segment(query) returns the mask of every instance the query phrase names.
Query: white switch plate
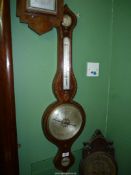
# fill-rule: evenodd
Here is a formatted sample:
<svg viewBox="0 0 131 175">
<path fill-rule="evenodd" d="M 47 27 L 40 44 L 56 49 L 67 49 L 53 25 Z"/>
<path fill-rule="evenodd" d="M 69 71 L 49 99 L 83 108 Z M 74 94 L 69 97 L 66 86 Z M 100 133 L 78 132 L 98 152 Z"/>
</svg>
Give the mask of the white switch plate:
<svg viewBox="0 0 131 175">
<path fill-rule="evenodd" d="M 99 75 L 99 63 L 88 62 L 87 65 L 87 70 L 86 75 L 89 77 L 98 77 Z"/>
</svg>

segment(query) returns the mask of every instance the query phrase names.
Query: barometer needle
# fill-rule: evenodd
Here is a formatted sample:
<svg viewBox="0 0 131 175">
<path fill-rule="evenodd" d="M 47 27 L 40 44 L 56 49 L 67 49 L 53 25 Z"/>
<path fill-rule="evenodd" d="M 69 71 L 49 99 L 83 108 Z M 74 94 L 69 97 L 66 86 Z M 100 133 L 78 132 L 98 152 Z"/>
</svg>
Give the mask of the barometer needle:
<svg viewBox="0 0 131 175">
<path fill-rule="evenodd" d="M 55 118 L 53 120 L 60 123 L 64 126 L 66 127 L 70 125 L 75 127 L 76 125 L 77 124 L 70 123 L 70 120 L 66 118 L 62 120 L 57 120 L 59 119 Z"/>
</svg>

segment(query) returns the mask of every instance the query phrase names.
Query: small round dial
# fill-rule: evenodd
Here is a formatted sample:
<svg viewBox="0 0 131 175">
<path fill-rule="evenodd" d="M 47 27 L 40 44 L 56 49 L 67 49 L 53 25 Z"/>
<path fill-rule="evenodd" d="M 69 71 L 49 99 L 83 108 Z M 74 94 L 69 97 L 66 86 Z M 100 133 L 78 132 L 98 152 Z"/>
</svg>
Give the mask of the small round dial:
<svg viewBox="0 0 131 175">
<path fill-rule="evenodd" d="M 71 17 L 70 16 L 66 14 L 67 15 L 64 15 L 62 23 L 63 26 L 68 27 L 71 25 L 72 21 Z"/>
<path fill-rule="evenodd" d="M 51 113 L 48 119 L 48 124 L 49 130 L 52 136 L 59 140 L 65 140 L 70 139 L 78 133 L 81 127 L 82 123 L 82 116 L 80 112 L 77 107 L 71 104 L 62 104 L 55 108 Z"/>
<path fill-rule="evenodd" d="M 64 167 L 69 165 L 70 164 L 70 160 L 69 157 L 66 157 L 62 158 L 61 163 L 63 167 L 64 165 Z"/>
</svg>

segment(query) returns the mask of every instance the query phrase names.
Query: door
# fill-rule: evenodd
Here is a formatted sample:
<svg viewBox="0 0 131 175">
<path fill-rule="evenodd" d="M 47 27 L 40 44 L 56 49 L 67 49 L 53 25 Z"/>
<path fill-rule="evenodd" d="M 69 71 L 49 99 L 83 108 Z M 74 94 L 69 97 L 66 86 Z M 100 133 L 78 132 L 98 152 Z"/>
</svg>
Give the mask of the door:
<svg viewBox="0 0 131 175">
<path fill-rule="evenodd" d="M 11 37 L 10 16 L 10 1 L 8 0 L 0 0 L 0 174 L 3 175 L 17 175 L 19 174 L 18 165 L 17 142 L 16 130 L 15 109 L 14 92 L 13 75 L 12 54 L 11 41 Z"/>
</svg>

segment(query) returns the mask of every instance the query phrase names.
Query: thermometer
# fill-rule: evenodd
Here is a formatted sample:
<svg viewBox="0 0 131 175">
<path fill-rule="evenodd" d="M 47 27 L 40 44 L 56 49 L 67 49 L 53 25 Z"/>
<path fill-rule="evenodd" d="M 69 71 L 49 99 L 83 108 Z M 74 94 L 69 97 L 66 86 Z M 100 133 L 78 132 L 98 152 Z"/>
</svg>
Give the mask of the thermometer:
<svg viewBox="0 0 131 175">
<path fill-rule="evenodd" d="M 63 89 L 65 90 L 69 90 L 70 88 L 70 39 L 68 37 L 64 37 L 63 42 Z"/>
</svg>

